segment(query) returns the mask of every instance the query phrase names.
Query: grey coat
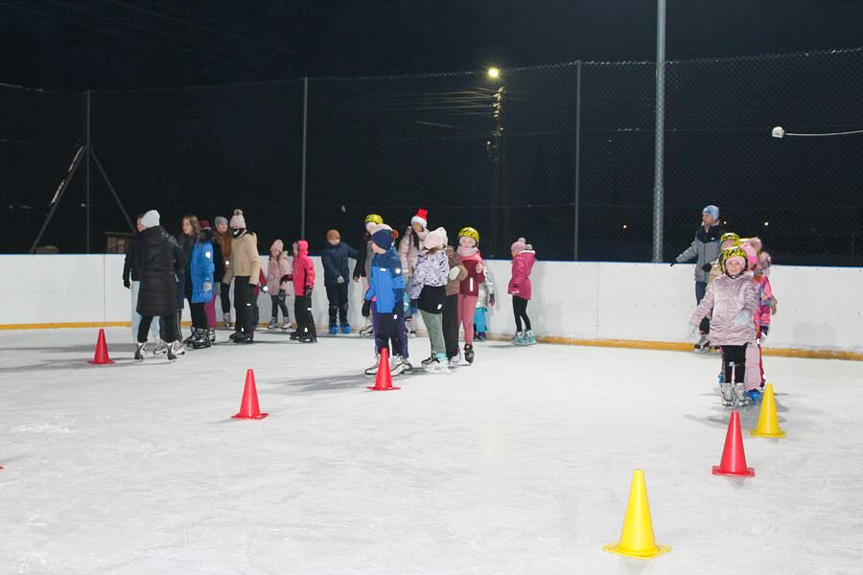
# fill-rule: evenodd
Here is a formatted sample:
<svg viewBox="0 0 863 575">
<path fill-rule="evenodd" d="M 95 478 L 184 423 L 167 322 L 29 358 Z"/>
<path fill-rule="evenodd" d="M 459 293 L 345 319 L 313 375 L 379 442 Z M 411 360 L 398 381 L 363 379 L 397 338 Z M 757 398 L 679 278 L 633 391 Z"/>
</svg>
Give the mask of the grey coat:
<svg viewBox="0 0 863 575">
<path fill-rule="evenodd" d="M 706 264 L 710 264 L 717 259 L 720 249 L 720 238 L 724 232 L 721 227 L 716 225 L 709 228 L 701 226 L 696 233 L 693 241 L 691 245 L 674 260 L 678 263 L 681 263 L 689 261 L 696 257 L 695 274 L 695 281 L 707 283 L 709 275 L 709 268 L 706 272 L 703 268 Z"/>
</svg>

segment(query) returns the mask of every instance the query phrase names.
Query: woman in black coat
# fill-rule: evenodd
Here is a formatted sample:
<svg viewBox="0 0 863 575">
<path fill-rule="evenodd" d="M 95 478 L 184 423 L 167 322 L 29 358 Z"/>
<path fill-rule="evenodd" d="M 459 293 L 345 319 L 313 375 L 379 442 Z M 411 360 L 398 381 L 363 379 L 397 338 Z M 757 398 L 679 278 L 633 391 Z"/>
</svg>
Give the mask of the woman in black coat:
<svg viewBox="0 0 863 575">
<path fill-rule="evenodd" d="M 143 359 L 147 340 L 147 334 L 154 317 L 163 317 L 165 332 L 161 335 L 168 344 L 168 358 L 172 360 L 182 353 L 182 347 L 178 339 L 177 316 L 177 276 L 184 275 L 185 258 L 182 250 L 175 239 L 159 224 L 159 213 L 152 209 L 142 217 L 142 225 L 146 228 L 140 232 L 135 264 L 138 269 L 141 284 L 137 305 L 137 312 L 143 317 L 138 332 L 138 342 L 134 359 Z"/>
</svg>

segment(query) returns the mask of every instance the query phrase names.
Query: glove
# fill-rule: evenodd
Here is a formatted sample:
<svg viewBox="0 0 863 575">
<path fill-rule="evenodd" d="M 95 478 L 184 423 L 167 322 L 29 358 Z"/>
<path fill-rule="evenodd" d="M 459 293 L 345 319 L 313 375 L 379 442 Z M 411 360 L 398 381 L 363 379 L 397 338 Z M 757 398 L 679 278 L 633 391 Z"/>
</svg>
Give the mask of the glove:
<svg viewBox="0 0 863 575">
<path fill-rule="evenodd" d="M 364 301 L 361 312 L 362 316 L 367 318 L 369 317 L 371 312 L 370 307 L 372 302 L 368 300 L 364 300 Z"/>
<path fill-rule="evenodd" d="M 739 326 L 743 326 L 748 324 L 752 322 L 752 317 L 747 311 L 743 310 L 736 316 L 735 320 L 735 324 Z"/>
<path fill-rule="evenodd" d="M 286 294 L 285 290 L 281 289 L 280 289 L 278 293 L 278 298 L 280 302 L 284 302 L 286 298 Z"/>
<path fill-rule="evenodd" d="M 688 338 L 693 339 L 696 333 L 697 329 L 695 325 L 691 324 L 689 324 L 688 329 Z"/>
<path fill-rule="evenodd" d="M 131 285 L 130 281 L 128 278 L 124 278 L 123 283 L 125 288 L 130 289 Z"/>
<path fill-rule="evenodd" d="M 476 271 L 478 274 L 483 273 L 484 267 L 482 263 L 478 263 L 476 266 Z"/>
<path fill-rule="evenodd" d="M 312 298 L 312 294 L 313 290 L 312 286 L 308 286 L 307 288 L 306 286 L 304 293 L 304 297 L 308 298 Z"/>
<path fill-rule="evenodd" d="M 286 274 L 280 277 L 280 283 L 285 283 L 289 282 L 291 278 L 290 277 L 288 274 Z"/>
<path fill-rule="evenodd" d="M 495 296 L 494 294 L 490 294 L 488 298 L 488 301 L 490 305 L 491 308 L 495 307 L 495 303 L 496 301 Z"/>
<path fill-rule="evenodd" d="M 336 280 L 338 284 L 343 284 L 345 280 L 344 279 L 342 275 L 338 276 L 337 280 Z"/>
<path fill-rule="evenodd" d="M 212 291 L 212 283 L 208 282 L 204 282 L 203 285 L 203 291 L 206 293 L 208 293 Z"/>
<path fill-rule="evenodd" d="M 268 293 L 268 286 L 265 285 L 261 287 L 261 289 L 264 293 Z"/>
<path fill-rule="evenodd" d="M 458 267 L 454 267 L 449 271 L 448 276 L 449 280 L 455 280 L 458 276 L 460 272 L 460 271 Z"/>
<path fill-rule="evenodd" d="M 710 263 L 706 263 L 702 265 L 702 270 L 706 272 L 710 272 L 712 268 L 712 264 Z"/>
<path fill-rule="evenodd" d="M 675 260 L 671 262 L 670 265 L 672 268 L 677 263 L 679 263 Z"/>
</svg>

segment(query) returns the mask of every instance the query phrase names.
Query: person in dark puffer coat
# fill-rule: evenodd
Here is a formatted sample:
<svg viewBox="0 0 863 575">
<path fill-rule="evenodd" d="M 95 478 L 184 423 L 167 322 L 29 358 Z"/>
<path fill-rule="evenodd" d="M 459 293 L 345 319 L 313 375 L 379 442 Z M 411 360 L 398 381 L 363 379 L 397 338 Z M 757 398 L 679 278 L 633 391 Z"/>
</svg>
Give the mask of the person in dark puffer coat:
<svg viewBox="0 0 863 575">
<path fill-rule="evenodd" d="M 142 225 L 145 229 L 140 232 L 135 261 L 141 283 L 137 306 L 137 311 L 142 317 L 139 327 L 135 358 L 143 359 L 149 329 L 154 317 L 158 316 L 164 319 L 163 339 L 168 345 L 168 359 L 172 360 L 183 353 L 182 346 L 178 340 L 177 314 L 177 277 L 184 275 L 185 261 L 183 252 L 177 242 L 159 223 L 159 212 L 152 210 L 142 216 Z"/>
<path fill-rule="evenodd" d="M 340 233 L 336 230 L 329 230 L 326 237 L 327 243 L 321 253 L 321 261 L 325 274 L 325 286 L 329 303 L 329 330 L 331 334 L 337 334 L 340 326 L 343 333 L 351 333 L 351 328 L 347 320 L 348 304 L 348 298 L 349 258 L 359 260 L 360 256 L 359 252 L 346 243 L 341 241 Z"/>
</svg>

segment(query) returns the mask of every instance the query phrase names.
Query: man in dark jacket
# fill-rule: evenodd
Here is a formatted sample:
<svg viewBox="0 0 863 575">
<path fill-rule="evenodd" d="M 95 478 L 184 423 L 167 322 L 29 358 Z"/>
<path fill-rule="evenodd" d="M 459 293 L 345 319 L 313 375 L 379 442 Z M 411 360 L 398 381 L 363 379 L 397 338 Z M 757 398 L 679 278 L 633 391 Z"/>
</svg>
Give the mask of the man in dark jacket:
<svg viewBox="0 0 863 575">
<path fill-rule="evenodd" d="M 143 214 L 138 214 L 136 221 L 137 229 L 137 233 L 133 236 L 129 244 L 126 252 L 123 273 L 123 281 L 125 288 L 130 289 L 131 301 L 131 325 L 133 337 L 133 342 L 137 343 L 138 330 L 141 320 L 141 316 L 137 311 L 137 304 L 140 288 L 140 276 L 137 269 L 136 262 L 136 257 L 139 241 L 139 234 L 144 228 L 141 222 Z M 151 338 L 156 346 L 160 343 L 160 329 L 159 322 L 153 322 L 150 331 Z"/>
<path fill-rule="evenodd" d="M 325 286 L 329 303 L 329 332 L 334 335 L 338 333 L 340 326 L 343 333 L 351 333 L 351 328 L 347 320 L 348 299 L 349 257 L 359 261 L 360 256 L 359 252 L 347 244 L 341 241 L 340 234 L 337 230 L 330 230 L 327 234 L 327 243 L 321 254 L 321 261 L 325 274 Z"/>
<path fill-rule="evenodd" d="M 139 360 L 144 358 L 147 335 L 154 317 L 158 316 L 163 319 L 164 333 L 163 338 L 168 344 L 167 356 L 170 361 L 185 353 L 178 339 L 177 317 L 178 277 L 184 275 L 185 259 L 182 250 L 175 239 L 159 224 L 160 217 L 158 211 L 152 210 L 144 214 L 140 222 L 144 229 L 140 232 L 135 254 L 135 266 L 140 279 L 140 291 L 137 303 L 137 311 L 142 317 L 138 333 L 135 359 Z"/>
</svg>

